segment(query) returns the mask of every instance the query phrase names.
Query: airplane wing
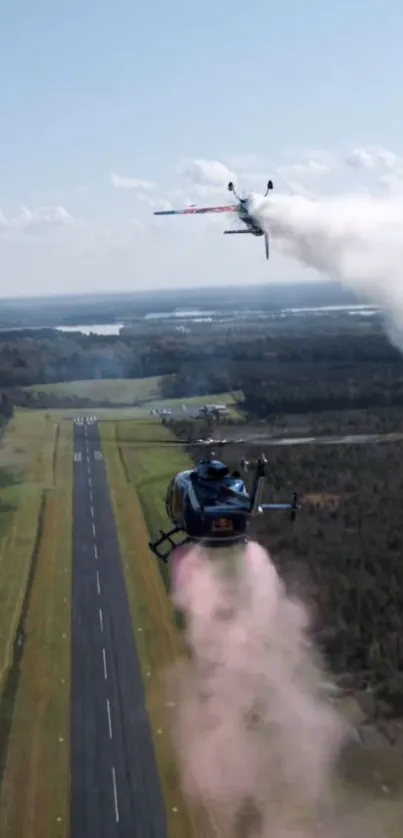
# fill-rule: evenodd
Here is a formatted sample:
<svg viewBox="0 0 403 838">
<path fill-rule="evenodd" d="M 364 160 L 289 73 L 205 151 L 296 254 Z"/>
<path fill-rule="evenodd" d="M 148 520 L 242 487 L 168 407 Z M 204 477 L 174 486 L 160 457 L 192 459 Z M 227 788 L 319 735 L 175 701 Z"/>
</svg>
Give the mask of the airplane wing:
<svg viewBox="0 0 403 838">
<path fill-rule="evenodd" d="M 153 214 L 157 216 L 185 215 L 190 214 L 220 213 L 221 212 L 232 212 L 237 210 L 237 206 L 233 205 L 229 206 L 203 207 L 190 206 L 184 209 L 178 210 L 169 210 L 155 211 Z"/>
</svg>

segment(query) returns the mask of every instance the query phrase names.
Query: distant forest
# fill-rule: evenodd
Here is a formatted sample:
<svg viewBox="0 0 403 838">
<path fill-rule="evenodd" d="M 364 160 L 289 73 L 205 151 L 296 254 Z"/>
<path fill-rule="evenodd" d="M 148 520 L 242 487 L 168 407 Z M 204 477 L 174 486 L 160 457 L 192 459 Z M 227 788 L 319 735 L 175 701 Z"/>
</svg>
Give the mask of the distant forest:
<svg viewBox="0 0 403 838">
<path fill-rule="evenodd" d="M 187 288 L 125 293 L 93 294 L 23 299 L 1 299 L 0 312 L 0 328 L 28 327 L 52 327 L 64 325 L 119 323 L 142 319 L 149 313 L 164 313 L 180 309 L 208 308 L 222 311 L 235 310 L 245 311 L 246 309 L 264 312 L 290 307 L 347 305 L 369 301 L 359 299 L 350 290 L 330 281 L 302 283 L 269 283 L 255 286 L 251 285 L 198 288 L 191 285 Z"/>
<path fill-rule="evenodd" d="M 0 387 L 15 404 L 40 407 L 66 405 L 66 397 L 45 395 L 39 397 L 22 389 L 29 386 L 64 381 L 110 378 L 137 378 L 161 376 L 160 396 L 169 399 L 234 391 L 242 391 L 242 407 L 246 414 L 261 419 L 269 419 L 278 414 L 398 406 L 403 405 L 403 357 L 380 330 L 344 333 L 271 334 L 267 323 L 242 332 L 242 340 L 237 329 L 210 331 L 207 336 L 203 330 L 187 333 L 167 329 L 147 330 L 115 336 L 85 335 L 79 332 L 65 333 L 54 330 L 29 330 L 0 333 Z"/>
</svg>

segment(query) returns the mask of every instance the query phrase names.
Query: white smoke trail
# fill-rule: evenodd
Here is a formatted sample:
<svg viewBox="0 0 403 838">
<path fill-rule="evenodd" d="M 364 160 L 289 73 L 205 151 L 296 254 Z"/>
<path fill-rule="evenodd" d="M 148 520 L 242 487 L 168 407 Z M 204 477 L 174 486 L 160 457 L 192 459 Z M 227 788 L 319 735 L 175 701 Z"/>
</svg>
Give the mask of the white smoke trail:
<svg viewBox="0 0 403 838">
<path fill-rule="evenodd" d="M 196 807 L 209 812 L 218 824 L 220 836 L 227 838 L 286 838 L 312 838 L 323 821 L 335 761 L 345 732 L 345 724 L 324 697 L 321 688 L 323 673 L 307 638 L 308 618 L 303 606 L 289 598 L 266 551 L 259 544 L 249 543 L 247 547 L 209 551 L 199 546 L 173 559 L 172 593 L 175 606 L 184 613 L 186 621 L 185 640 L 189 655 L 171 675 L 169 704 L 176 707 L 172 723 L 184 792 Z M 333 835 L 334 821 L 326 826 L 326 836 Z"/>
<path fill-rule="evenodd" d="M 385 309 L 397 329 L 403 331 L 403 196 L 386 198 L 362 194 L 351 194 L 320 198 L 309 198 L 296 195 L 273 195 L 268 199 L 252 198 L 253 213 L 257 219 L 270 234 L 280 250 L 296 259 L 301 263 L 348 285 Z"/>
</svg>

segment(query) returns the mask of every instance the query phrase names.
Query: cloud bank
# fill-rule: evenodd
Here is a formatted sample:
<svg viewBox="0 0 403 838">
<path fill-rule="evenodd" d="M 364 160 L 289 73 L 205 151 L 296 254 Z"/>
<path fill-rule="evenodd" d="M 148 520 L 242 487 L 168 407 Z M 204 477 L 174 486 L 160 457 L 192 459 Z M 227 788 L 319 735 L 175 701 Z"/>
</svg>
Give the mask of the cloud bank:
<svg viewBox="0 0 403 838">
<path fill-rule="evenodd" d="M 403 196 L 403 155 L 380 145 L 359 144 L 341 149 L 289 149 L 270 160 L 255 154 L 228 154 L 224 160 L 190 157 L 174 164 L 154 182 L 145 178 L 140 170 L 101 172 L 99 192 L 82 194 L 77 186 L 75 207 L 61 195 L 59 202 L 25 206 L 6 212 L 0 205 L 0 257 L 2 264 L 0 295 L 63 291 L 182 287 L 191 280 L 199 285 L 277 282 L 332 277 L 351 285 L 387 307 L 394 315 L 401 310 L 401 200 Z M 275 183 L 269 204 L 259 210 L 272 230 L 273 241 L 272 258 L 268 266 L 254 237 L 236 237 L 228 241 L 221 231 L 238 223 L 235 218 L 224 215 L 166 219 L 155 219 L 151 213 L 156 209 L 168 209 L 196 204 L 228 203 L 227 183 L 233 179 L 243 195 L 257 189 L 260 195 L 269 176 Z"/>
</svg>

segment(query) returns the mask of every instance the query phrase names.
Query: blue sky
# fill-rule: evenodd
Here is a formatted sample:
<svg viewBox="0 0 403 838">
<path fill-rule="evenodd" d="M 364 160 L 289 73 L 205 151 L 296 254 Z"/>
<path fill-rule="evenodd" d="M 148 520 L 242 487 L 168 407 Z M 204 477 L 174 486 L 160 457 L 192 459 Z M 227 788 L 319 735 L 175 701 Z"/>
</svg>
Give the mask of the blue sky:
<svg viewBox="0 0 403 838">
<path fill-rule="evenodd" d="M 258 242 L 223 238 L 219 225 L 197 219 L 174 219 L 163 229 L 153 227 L 152 208 L 134 188 L 114 188 L 110 175 L 155 183 L 152 201 L 199 200 L 202 191 L 192 191 L 190 160 L 221 162 L 255 190 L 281 166 L 376 145 L 401 152 L 403 129 L 403 53 L 401 47 L 403 7 L 398 0 L 336 3 L 286 0 L 276 6 L 262 0 L 250 4 L 225 0 L 136 3 L 132 0 L 55 2 L 51 0 L 3 0 L 0 31 L 0 71 L 3 82 L 0 103 L 0 207 L 5 235 L 0 236 L 3 269 L 0 279 L 0 295 L 51 290 L 69 291 L 187 284 L 190 271 L 197 280 L 225 283 L 269 279 Z M 301 274 L 299 267 L 280 258 L 271 270 L 281 279 Z M 332 173 L 331 188 L 343 188 L 344 173 Z M 209 253 L 204 268 L 200 260 L 207 246 Z"/>
</svg>

